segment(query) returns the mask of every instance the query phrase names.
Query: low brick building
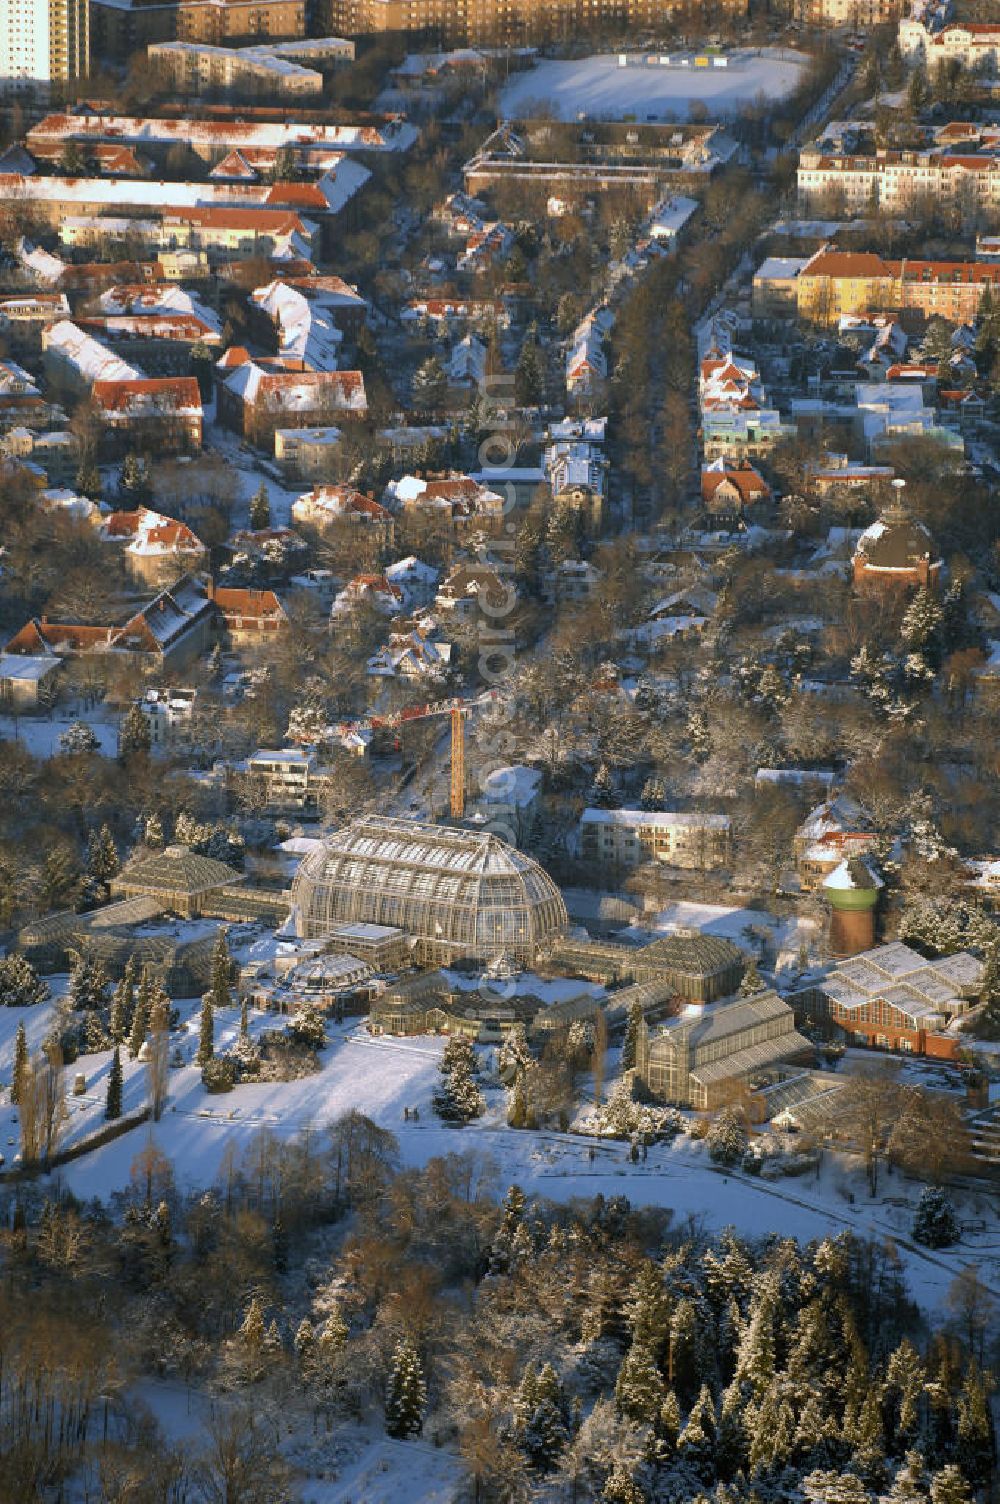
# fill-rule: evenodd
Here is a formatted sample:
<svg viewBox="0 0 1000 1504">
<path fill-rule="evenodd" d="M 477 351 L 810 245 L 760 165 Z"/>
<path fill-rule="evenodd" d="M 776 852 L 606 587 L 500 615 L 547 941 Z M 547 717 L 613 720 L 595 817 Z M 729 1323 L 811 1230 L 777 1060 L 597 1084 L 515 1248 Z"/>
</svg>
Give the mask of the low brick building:
<svg viewBox="0 0 1000 1504">
<path fill-rule="evenodd" d="M 843 1038 L 850 1044 L 950 1059 L 957 1058 L 961 1039 L 944 1032 L 953 1019 L 966 1013 L 980 995 L 984 965 L 968 952 L 961 952 L 930 962 L 899 941 L 860 953 L 836 965 L 827 977 L 793 999 L 797 1017 Z"/>
</svg>

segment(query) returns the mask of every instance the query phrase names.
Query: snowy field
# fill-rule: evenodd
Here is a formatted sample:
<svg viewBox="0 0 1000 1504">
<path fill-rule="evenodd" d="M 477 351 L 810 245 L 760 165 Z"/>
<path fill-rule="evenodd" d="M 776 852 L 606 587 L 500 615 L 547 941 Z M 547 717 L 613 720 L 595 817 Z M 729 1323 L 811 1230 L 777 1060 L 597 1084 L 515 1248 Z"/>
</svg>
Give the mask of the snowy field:
<svg viewBox="0 0 1000 1504">
<path fill-rule="evenodd" d="M 597 55 L 579 60 L 545 60 L 532 70 L 514 76 L 501 95 L 502 113 L 512 119 L 544 116 L 569 121 L 581 118 L 618 120 L 660 121 L 687 120 L 693 105 L 704 106 L 712 120 L 736 114 L 740 108 L 763 95 L 772 100 L 786 97 L 800 84 L 808 58 L 790 51 L 766 50 L 760 53 L 742 52 L 730 55 L 725 69 L 651 65 L 635 61 L 621 68 L 617 55 Z"/>
<path fill-rule="evenodd" d="M 322 1128 L 355 1107 L 398 1135 L 402 1162 L 416 1167 L 449 1152 L 475 1152 L 499 1195 L 515 1180 L 528 1191 L 558 1201 L 625 1194 L 634 1205 L 654 1204 L 672 1208 L 676 1224 L 692 1221 L 714 1231 L 731 1224 L 752 1237 L 777 1229 L 804 1242 L 849 1228 L 860 1235 L 892 1240 L 898 1248 L 913 1292 L 930 1310 L 940 1306 L 951 1280 L 966 1261 L 977 1260 L 984 1278 L 1000 1292 L 1000 1241 L 967 1239 L 954 1250 L 931 1254 L 907 1242 L 918 1186 L 895 1178 L 885 1180 L 884 1198 L 872 1204 L 863 1192 L 859 1168 L 828 1152 L 820 1174 L 772 1183 L 720 1172 L 709 1163 L 704 1145 L 684 1137 L 649 1149 L 648 1160 L 632 1165 L 625 1143 L 586 1140 L 569 1134 L 516 1132 L 505 1127 L 503 1092 L 489 1090 L 487 1117 L 461 1130 L 443 1125 L 430 1110 L 443 1040 L 372 1038 L 356 1023 L 334 1031 L 319 1073 L 292 1083 L 241 1086 L 228 1095 L 208 1096 L 193 1063 L 171 1071 L 169 1104 L 160 1124 L 139 1127 L 58 1171 L 61 1182 L 82 1199 L 104 1198 L 129 1184 L 133 1160 L 151 1139 L 169 1159 L 180 1191 L 211 1186 L 228 1149 L 240 1154 L 262 1127 L 281 1137 Z M 85 1098 L 72 1099 L 68 1140 L 102 1125 L 109 1055 L 82 1058 L 88 1082 Z M 9 1082 L 15 1022 L 25 1016 L 30 1041 L 39 1043 L 45 1031 L 47 1008 L 1 1011 L 0 1076 Z M 143 1066 L 125 1062 L 125 1111 L 141 1105 L 145 1089 Z M 232 1042 L 238 1028 L 238 1013 L 216 1015 L 216 1047 Z M 192 1023 L 180 1040 L 180 1052 L 189 1060 L 198 1044 L 194 1003 L 184 1005 Z M 0 1108 L 0 1134 L 17 1142 L 11 1109 Z M 252 1016 L 253 1031 L 274 1024 L 270 1014 Z M 963 1214 L 973 1219 L 984 1214 L 971 1204 Z"/>
<path fill-rule="evenodd" d="M 643 915 L 642 929 L 663 933 L 677 933 L 695 929 L 703 933 L 728 939 L 748 950 L 755 950 L 757 941 L 764 940 L 774 953 L 776 970 L 797 964 L 801 947 L 812 950 L 818 942 L 818 927 L 815 921 L 795 916 L 779 918 L 766 911 L 729 906 L 677 901 L 653 916 Z"/>
<path fill-rule="evenodd" d="M 0 716 L 0 739 L 11 742 L 18 740 L 35 758 L 46 759 L 60 753 L 59 738 L 75 721 L 84 720 L 97 737 L 100 752 L 106 757 L 116 757 L 118 748 L 118 713 L 105 705 L 87 706 L 81 701 L 59 702 L 53 715 L 22 715 L 15 717 L 8 714 Z"/>
</svg>

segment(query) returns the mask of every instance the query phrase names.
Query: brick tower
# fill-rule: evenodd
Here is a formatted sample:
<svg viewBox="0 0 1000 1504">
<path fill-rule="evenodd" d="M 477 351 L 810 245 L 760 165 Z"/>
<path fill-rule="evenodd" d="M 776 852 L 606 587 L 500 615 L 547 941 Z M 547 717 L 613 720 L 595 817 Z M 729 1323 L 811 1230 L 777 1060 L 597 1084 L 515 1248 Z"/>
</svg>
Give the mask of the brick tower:
<svg viewBox="0 0 1000 1504">
<path fill-rule="evenodd" d="M 828 948 L 833 956 L 847 957 L 872 948 L 875 942 L 875 910 L 883 881 L 865 858 L 856 856 L 846 859 L 826 877 L 822 885 L 824 896 L 832 908 Z"/>
</svg>

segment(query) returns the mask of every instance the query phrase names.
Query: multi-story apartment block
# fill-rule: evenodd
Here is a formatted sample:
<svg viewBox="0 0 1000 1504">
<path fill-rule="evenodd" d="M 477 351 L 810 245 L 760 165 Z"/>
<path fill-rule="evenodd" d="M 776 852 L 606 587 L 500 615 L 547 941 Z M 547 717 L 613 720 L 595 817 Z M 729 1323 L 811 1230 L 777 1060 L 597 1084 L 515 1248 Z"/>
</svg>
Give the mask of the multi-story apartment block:
<svg viewBox="0 0 1000 1504">
<path fill-rule="evenodd" d="M 878 212 L 905 214 L 924 202 L 990 210 L 1000 209 L 1000 153 L 933 149 L 917 151 L 885 149 L 860 155 L 828 150 L 825 143 L 818 143 L 801 151 L 797 177 L 799 204 L 807 212 L 823 208 L 850 215 Z"/>
<path fill-rule="evenodd" d="M 316 97 L 323 93 L 323 74 L 269 50 L 253 48 L 234 49 L 210 43 L 177 40 L 151 45 L 148 49 L 149 60 L 177 90 L 187 93 L 202 93 L 210 90 L 255 92 L 286 98 Z"/>
<path fill-rule="evenodd" d="M 525 43 L 574 37 L 581 32 L 633 28 L 655 29 L 658 23 L 676 14 L 702 9 L 684 0 L 323 0 L 321 15 L 325 26 L 347 35 L 394 32 L 428 34 L 443 43 Z M 744 16 L 748 10 L 747 0 L 721 0 L 720 8 Z"/>
<path fill-rule="evenodd" d="M 950 62 L 957 62 L 962 68 L 995 75 L 1000 71 L 1000 21 L 955 22 L 936 28 L 918 15 L 900 20 L 898 38 L 901 53 L 909 64 L 923 64 L 932 72 Z"/>
<path fill-rule="evenodd" d="M 36 90 L 86 77 L 90 67 L 89 0 L 0 0 L 0 89 L 5 91 L 25 89 Z"/>
<path fill-rule="evenodd" d="M 692 869 L 709 869 L 724 866 L 730 855 L 731 821 L 728 815 L 715 814 L 588 808 L 583 813 L 580 824 L 581 847 L 584 858 L 606 865 L 632 867 L 651 861 Z"/>
<path fill-rule="evenodd" d="M 305 31 L 305 0 L 181 0 L 177 17 L 177 35 L 180 40 L 202 43 L 223 44 L 304 37 Z"/>
<path fill-rule="evenodd" d="M 807 25 L 840 27 L 847 26 L 857 29 L 884 24 L 898 19 L 905 4 L 905 0 L 795 0 L 795 18 Z"/>
<path fill-rule="evenodd" d="M 799 317 L 828 327 L 839 322 L 842 315 L 915 311 L 927 318 L 938 316 L 956 324 L 974 322 L 986 288 L 1000 292 L 1000 263 L 904 260 L 884 260 L 875 253 L 844 252 L 823 248 L 812 257 L 796 278 L 796 300 Z"/>
</svg>

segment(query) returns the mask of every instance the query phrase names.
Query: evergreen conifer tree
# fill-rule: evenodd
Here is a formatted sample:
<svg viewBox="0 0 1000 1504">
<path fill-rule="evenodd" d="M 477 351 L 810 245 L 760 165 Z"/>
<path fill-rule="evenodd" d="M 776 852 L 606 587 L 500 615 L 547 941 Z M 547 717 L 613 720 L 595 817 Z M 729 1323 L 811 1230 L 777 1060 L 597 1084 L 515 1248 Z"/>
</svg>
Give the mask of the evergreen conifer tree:
<svg viewBox="0 0 1000 1504">
<path fill-rule="evenodd" d="M 162 822 L 158 813 L 154 811 L 146 816 L 143 829 L 143 839 L 146 845 L 155 850 L 161 849 L 165 843 L 165 836 Z"/>
<path fill-rule="evenodd" d="M 39 977 L 34 967 L 25 956 L 15 952 L 0 959 L 0 1006 L 15 1007 L 30 1007 L 45 1001 L 49 994 L 49 988 Z"/>
<path fill-rule="evenodd" d="M 747 1148 L 747 1131 L 742 1116 L 732 1108 L 726 1106 L 717 1116 L 710 1127 L 705 1140 L 710 1158 L 716 1163 L 727 1165 L 734 1165 L 740 1163 Z"/>
<path fill-rule="evenodd" d="M 568 1430 L 565 1419 L 562 1389 L 554 1369 L 550 1363 L 545 1363 L 533 1385 L 533 1402 L 525 1418 L 521 1438 L 526 1454 L 533 1465 L 544 1471 L 552 1470 L 568 1440 Z"/>
<path fill-rule="evenodd" d="M 410 1339 L 402 1339 L 393 1354 L 385 1408 L 387 1434 L 398 1439 L 405 1439 L 421 1431 L 426 1398 L 426 1387 L 419 1355 Z"/>
<path fill-rule="evenodd" d="M 231 987 L 232 963 L 228 947 L 225 927 L 220 927 L 217 934 L 211 962 L 210 985 L 209 993 L 213 1007 L 224 1009 L 229 1008 L 231 1001 Z"/>
<path fill-rule="evenodd" d="M 970 1364 L 965 1376 L 957 1408 L 956 1462 L 974 1490 L 985 1486 L 993 1474 L 996 1460 L 995 1445 L 988 1395 L 982 1373 L 977 1366 Z"/>
<path fill-rule="evenodd" d="M 132 703 L 119 725 L 118 748 L 119 759 L 126 764 L 131 759 L 148 755 L 151 747 L 151 734 L 149 722 L 138 703 Z"/>
<path fill-rule="evenodd" d="M 544 378 L 538 343 L 530 330 L 522 345 L 515 371 L 515 399 L 519 407 L 538 406 L 542 400 L 544 389 Z"/>
<path fill-rule="evenodd" d="M 251 531 L 265 531 L 271 527 L 271 512 L 268 488 L 266 482 L 262 481 L 257 491 L 251 500 L 249 511 L 249 523 Z"/>
<path fill-rule="evenodd" d="M 750 996 L 765 990 L 767 986 L 761 977 L 755 956 L 751 955 L 739 987 L 739 995 L 743 997 Z"/>
<path fill-rule="evenodd" d="M 927 1504 L 929 1496 L 923 1459 L 917 1451 L 909 1451 L 896 1473 L 890 1489 L 883 1497 L 879 1504 Z"/>
<path fill-rule="evenodd" d="M 640 806 L 643 810 L 652 811 L 660 811 L 665 807 L 666 793 L 663 783 L 658 777 L 651 776 L 645 782 L 640 795 Z"/>
<path fill-rule="evenodd" d="M 617 803 L 617 797 L 613 777 L 606 763 L 602 762 L 599 766 L 590 789 L 589 801 L 592 806 L 600 808 L 611 808 Z"/>
<path fill-rule="evenodd" d="M 668 1458 L 675 1454 L 681 1427 L 681 1414 L 678 1399 L 673 1389 L 669 1389 L 661 1406 L 658 1427 L 658 1432 L 664 1456 Z"/>
<path fill-rule="evenodd" d="M 73 1010 L 82 1012 L 103 1010 L 107 1002 L 109 985 L 107 974 L 101 962 L 85 950 L 74 954 L 69 980 L 68 997 Z"/>
<path fill-rule="evenodd" d="M 971 1496 L 970 1488 L 959 1467 L 953 1464 L 948 1464 L 932 1476 L 930 1490 L 931 1504 L 970 1504 Z"/>
<path fill-rule="evenodd" d="M 618 1460 L 612 1467 L 601 1495 L 601 1504 L 646 1504 L 646 1496 L 624 1463 Z"/>
<path fill-rule="evenodd" d="M 120 1117 L 122 1112 L 122 1098 L 123 1074 L 119 1046 L 116 1044 L 109 1072 L 105 1112 L 105 1119 L 114 1120 Z"/>
<path fill-rule="evenodd" d="M 130 1026 L 135 1005 L 135 989 L 138 967 L 136 956 L 132 953 L 127 958 L 122 977 L 115 989 L 111 1002 L 109 1020 L 109 1032 L 114 1043 L 121 1044 L 124 1040 Z"/>
<path fill-rule="evenodd" d="M 251 1298 L 246 1308 L 238 1334 L 239 1349 L 244 1382 L 256 1382 L 263 1376 L 264 1368 L 265 1329 L 264 1310 L 260 1297 L 255 1294 Z"/>
<path fill-rule="evenodd" d="M 620 1366 L 615 1391 L 616 1404 L 620 1414 L 641 1424 L 653 1424 L 658 1418 L 666 1397 L 666 1387 L 653 1355 L 645 1344 L 634 1340 Z"/>
<path fill-rule="evenodd" d="M 136 1059 L 146 1039 L 153 1000 L 154 985 L 152 976 L 148 969 L 144 967 L 140 979 L 135 1006 L 133 1012 L 129 1046 L 131 1058 Z"/>
<path fill-rule="evenodd" d="M 15 1050 L 10 1097 L 12 1104 L 18 1104 L 20 1100 L 23 1077 L 28 1065 L 29 1058 L 25 1027 L 22 1020 L 18 1024 L 15 1039 Z"/>
<path fill-rule="evenodd" d="M 485 1102 L 475 1080 L 476 1068 L 475 1052 L 470 1041 L 460 1034 L 448 1039 L 440 1065 L 441 1081 L 432 1098 L 434 1111 L 446 1121 L 466 1122 L 483 1114 Z"/>
<path fill-rule="evenodd" d="M 203 1068 L 214 1058 L 214 1009 L 211 994 L 204 994 L 200 1018 L 199 1041 L 196 1059 L 199 1066 Z"/>
<path fill-rule="evenodd" d="M 704 1482 L 709 1482 L 714 1475 L 715 1467 L 714 1461 L 716 1422 L 714 1407 L 707 1385 L 703 1385 L 696 1402 L 689 1414 L 688 1419 L 678 1438 L 678 1458 L 684 1463 Z"/>
<path fill-rule="evenodd" d="M 108 1048 L 110 1041 L 99 1014 L 94 1009 L 90 1009 L 85 1013 L 84 1024 L 84 1032 L 83 1053 L 93 1054 L 101 1052 Z"/>
<path fill-rule="evenodd" d="M 921 1193 L 914 1219 L 912 1231 L 914 1239 L 928 1247 L 939 1248 L 950 1246 L 959 1239 L 959 1227 L 953 1206 L 942 1190 L 936 1187 L 925 1187 Z"/>
<path fill-rule="evenodd" d="M 637 1060 L 637 1051 L 640 1035 L 644 1022 L 644 1018 L 641 1001 L 634 999 L 629 1008 L 623 1045 L 621 1063 L 623 1071 L 634 1068 Z"/>
</svg>

